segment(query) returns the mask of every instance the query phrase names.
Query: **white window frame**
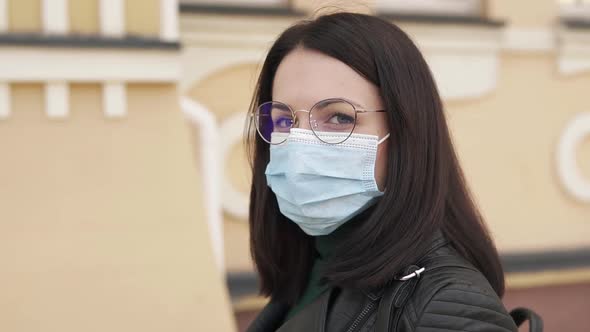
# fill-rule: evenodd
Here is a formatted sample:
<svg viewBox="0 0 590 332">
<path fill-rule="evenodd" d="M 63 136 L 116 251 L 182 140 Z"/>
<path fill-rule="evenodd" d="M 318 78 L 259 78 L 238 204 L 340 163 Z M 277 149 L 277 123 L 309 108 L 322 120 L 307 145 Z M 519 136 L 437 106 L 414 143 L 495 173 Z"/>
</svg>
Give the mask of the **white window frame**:
<svg viewBox="0 0 590 332">
<path fill-rule="evenodd" d="M 376 0 L 375 6 L 377 10 L 384 12 L 389 12 L 403 14 L 415 14 L 438 15 L 467 16 L 480 16 L 483 12 L 484 0 Z"/>
<path fill-rule="evenodd" d="M 590 0 L 558 0 L 559 4 L 560 16 L 566 19 L 590 19 Z"/>
</svg>

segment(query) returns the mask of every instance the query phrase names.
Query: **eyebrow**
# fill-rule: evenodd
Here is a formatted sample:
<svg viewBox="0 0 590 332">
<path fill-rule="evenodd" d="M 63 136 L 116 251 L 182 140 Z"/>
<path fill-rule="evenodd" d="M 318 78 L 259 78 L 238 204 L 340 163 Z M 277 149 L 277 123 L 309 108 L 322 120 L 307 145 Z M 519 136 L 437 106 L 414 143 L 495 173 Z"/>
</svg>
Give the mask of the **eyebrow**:
<svg viewBox="0 0 590 332">
<path fill-rule="evenodd" d="M 356 102 L 353 100 L 346 98 L 342 97 L 338 97 L 342 99 L 343 99 L 360 108 L 364 108 L 365 107 L 360 104 L 361 103 Z"/>
<path fill-rule="evenodd" d="M 318 100 L 318 102 L 322 100 L 328 99 L 337 98 L 345 100 L 349 102 L 355 106 L 359 108 L 364 109 L 364 106 L 357 102 L 353 100 L 343 97 L 329 97 L 327 98 L 323 98 L 325 99 Z M 289 107 L 293 107 L 292 106 L 288 104 L 283 102 L 283 103 L 288 105 Z"/>
</svg>

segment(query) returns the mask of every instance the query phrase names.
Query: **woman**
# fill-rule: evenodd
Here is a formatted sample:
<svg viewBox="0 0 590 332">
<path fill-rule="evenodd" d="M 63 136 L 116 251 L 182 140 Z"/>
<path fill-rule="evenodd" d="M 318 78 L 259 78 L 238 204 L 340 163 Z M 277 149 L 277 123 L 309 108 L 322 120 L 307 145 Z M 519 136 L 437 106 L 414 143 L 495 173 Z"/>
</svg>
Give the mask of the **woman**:
<svg viewBox="0 0 590 332">
<path fill-rule="evenodd" d="M 253 172 L 250 213 L 251 251 L 260 278 L 262 294 L 271 299 L 249 327 L 249 331 L 515 331 L 517 327 L 500 300 L 504 291 L 504 276 L 496 249 L 470 196 L 452 144 L 437 88 L 424 58 L 406 34 L 389 22 L 370 15 L 354 13 L 337 13 L 299 22 L 285 30 L 272 46 L 264 62 L 251 105 L 250 150 Z"/>
</svg>

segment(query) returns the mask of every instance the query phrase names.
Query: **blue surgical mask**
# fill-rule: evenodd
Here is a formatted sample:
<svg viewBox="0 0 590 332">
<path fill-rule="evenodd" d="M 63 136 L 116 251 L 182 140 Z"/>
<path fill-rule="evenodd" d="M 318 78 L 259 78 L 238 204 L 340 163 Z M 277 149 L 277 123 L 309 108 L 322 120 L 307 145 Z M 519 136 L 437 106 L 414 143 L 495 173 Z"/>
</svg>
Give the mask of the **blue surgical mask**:
<svg viewBox="0 0 590 332">
<path fill-rule="evenodd" d="M 330 144 L 320 141 L 310 129 L 291 128 L 290 133 L 273 133 L 273 137 L 282 140 L 279 136 L 289 135 L 284 143 L 270 145 L 270 160 L 265 171 L 267 183 L 276 196 L 278 205 L 282 214 L 295 223 L 307 234 L 312 236 L 327 235 L 375 203 L 377 198 L 385 193 L 378 189 L 374 174 L 377 148 L 390 134 L 379 140 L 378 136 L 354 133 L 341 144 Z M 327 143 L 332 138 L 339 141 L 349 133 L 317 133 Z"/>
</svg>

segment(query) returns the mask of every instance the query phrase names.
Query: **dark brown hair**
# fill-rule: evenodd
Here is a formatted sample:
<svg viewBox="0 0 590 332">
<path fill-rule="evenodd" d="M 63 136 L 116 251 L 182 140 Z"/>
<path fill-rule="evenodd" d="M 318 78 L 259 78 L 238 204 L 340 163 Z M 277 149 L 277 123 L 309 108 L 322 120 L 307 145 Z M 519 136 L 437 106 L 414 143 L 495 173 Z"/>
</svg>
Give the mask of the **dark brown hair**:
<svg viewBox="0 0 590 332">
<path fill-rule="evenodd" d="M 451 140 L 438 91 L 429 68 L 418 48 L 399 27 L 383 19 L 367 14 L 340 12 L 299 21 L 284 31 L 270 48 L 261 70 L 250 106 L 251 114 L 259 104 L 272 100 L 272 84 L 277 67 L 283 58 L 296 47 L 319 51 L 346 64 L 378 87 L 385 107 L 391 135 L 388 156 L 386 192 L 366 217 L 346 239 L 347 247 L 337 248 L 333 258 L 323 269 L 323 280 L 335 286 L 371 289 L 381 287 L 403 268 L 415 262 L 425 251 L 434 232 L 440 229 L 454 248 L 482 272 L 500 297 L 504 291 L 504 275 L 496 249 L 469 192 Z M 305 288 L 313 259 L 313 239 L 280 213 L 275 196 L 267 185 L 264 172 L 269 159 L 269 145 L 257 136 L 251 121 L 247 129 L 248 148 L 253 175 L 250 197 L 249 217 L 251 253 L 260 278 L 261 294 L 292 304 L 297 301 Z"/>
</svg>

